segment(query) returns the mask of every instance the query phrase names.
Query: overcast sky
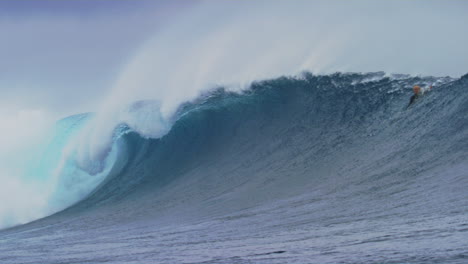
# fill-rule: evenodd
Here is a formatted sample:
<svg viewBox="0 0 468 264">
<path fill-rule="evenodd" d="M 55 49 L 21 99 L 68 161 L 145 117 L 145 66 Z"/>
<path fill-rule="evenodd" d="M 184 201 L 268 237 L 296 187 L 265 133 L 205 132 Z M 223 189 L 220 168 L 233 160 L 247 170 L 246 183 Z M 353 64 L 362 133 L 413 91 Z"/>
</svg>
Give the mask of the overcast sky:
<svg viewBox="0 0 468 264">
<path fill-rule="evenodd" d="M 106 1 L 76 0 L 66 1 L 44 0 L 0 1 L 0 110 L 11 109 L 43 109 L 68 113 L 88 109 L 92 111 L 115 81 L 116 77 L 123 69 L 126 63 L 146 40 L 155 34 L 165 21 L 176 19 L 178 13 L 191 4 L 178 1 Z"/>
<path fill-rule="evenodd" d="M 268 33 L 273 28 L 278 39 L 294 39 L 299 47 L 308 46 L 316 48 L 316 53 L 300 65 L 312 65 L 310 70 L 322 69 L 318 62 L 326 61 L 328 70 L 363 71 L 382 71 L 429 75 L 446 75 L 459 76 L 468 71 L 468 1 L 314 1 L 204 1 L 158 1 L 128 0 L 116 1 L 94 0 L 72 0 L 66 1 L 44 0 L 2 0 L 0 6 L 0 111 L 15 111 L 23 109 L 40 109 L 61 115 L 96 110 L 101 102 L 118 86 L 131 61 L 135 65 L 135 57 L 144 57 L 151 44 L 166 43 L 159 46 L 158 53 L 172 53 L 171 46 L 190 51 L 190 43 L 207 35 L 216 43 L 209 31 L 226 32 L 235 32 L 234 43 L 227 43 L 226 37 L 219 45 L 235 46 L 241 42 L 259 43 L 271 52 L 264 55 L 274 54 L 272 47 L 277 47 L 285 57 L 296 55 L 281 49 L 294 50 L 294 44 L 286 47 L 280 42 L 273 41 Z M 255 58 L 258 47 L 245 52 L 236 50 L 231 57 L 223 53 L 218 56 L 227 60 L 244 59 L 243 53 Z M 194 58 L 188 66 L 199 67 L 193 62 L 203 60 L 204 54 L 193 54 Z M 264 32 L 256 26 L 260 21 L 270 29 Z M 179 32 L 164 39 L 172 29 Z M 132 87 L 127 92 L 138 91 L 138 87 Z M 182 60 L 192 56 L 186 52 Z M 153 67 L 145 61 L 145 67 Z M 292 27 L 282 27 L 286 24 Z"/>
</svg>

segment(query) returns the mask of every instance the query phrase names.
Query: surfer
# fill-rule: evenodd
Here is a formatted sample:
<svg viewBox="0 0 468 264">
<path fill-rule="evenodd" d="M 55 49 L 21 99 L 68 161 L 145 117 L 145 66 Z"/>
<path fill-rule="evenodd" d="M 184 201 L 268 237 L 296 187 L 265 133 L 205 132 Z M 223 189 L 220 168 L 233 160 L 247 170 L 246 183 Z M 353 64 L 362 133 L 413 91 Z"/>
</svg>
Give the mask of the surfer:
<svg viewBox="0 0 468 264">
<path fill-rule="evenodd" d="M 414 103 L 415 99 L 419 97 L 420 89 L 421 91 L 420 86 L 417 85 L 413 86 L 413 91 L 414 93 L 412 97 L 411 95 L 410 101 L 408 107 Z"/>
<path fill-rule="evenodd" d="M 421 87 L 417 85 L 414 85 L 413 88 L 413 93 L 414 93 L 412 97 L 411 95 L 410 101 L 407 107 L 407 108 L 413 104 L 417 98 L 418 98 L 422 95 L 421 91 Z M 430 91 L 432 89 L 432 85 L 431 85 L 428 90 Z"/>
</svg>

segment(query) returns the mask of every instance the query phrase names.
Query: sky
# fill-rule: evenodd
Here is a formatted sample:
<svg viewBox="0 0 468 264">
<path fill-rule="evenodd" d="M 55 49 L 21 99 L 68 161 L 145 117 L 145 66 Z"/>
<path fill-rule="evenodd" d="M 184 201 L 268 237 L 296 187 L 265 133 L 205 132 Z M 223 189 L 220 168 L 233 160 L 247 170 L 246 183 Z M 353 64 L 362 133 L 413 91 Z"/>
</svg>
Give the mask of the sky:
<svg viewBox="0 0 468 264">
<path fill-rule="evenodd" d="M 156 34 L 158 30 L 167 20 L 176 18 L 178 12 L 190 5 L 179 1 L 102 1 L 78 0 L 74 1 L 34 0 L 1 0 L 0 5 L 0 91 L 2 95 L 0 99 L 0 109 L 8 109 L 16 111 L 23 109 L 41 109 L 56 112 L 59 116 L 82 111 L 94 111 L 105 93 L 109 90 L 119 73 L 145 40 Z"/>
<path fill-rule="evenodd" d="M 208 47 L 202 55 L 212 60 L 209 50 L 226 53 L 218 55 L 237 67 L 236 60 L 248 60 L 247 54 L 255 61 L 267 61 L 262 58 L 255 58 L 254 54 L 275 57 L 280 61 L 304 55 L 300 49 L 307 45 L 315 50 L 308 61 L 299 62 L 303 65 L 312 65 L 309 70 L 317 72 L 348 71 L 381 71 L 428 75 L 450 75 L 456 77 L 468 71 L 467 31 L 468 19 L 468 1 L 441 1 L 345 1 L 341 0 L 329 1 L 172 1 L 130 0 L 115 1 L 99 0 L 74 0 L 66 1 L 44 0 L 1 0 L 0 5 L 0 112 L 7 113 L 29 110 L 40 110 L 62 117 L 70 114 L 97 110 L 119 85 L 130 85 L 135 80 L 121 82 L 139 58 L 153 55 L 157 46 L 159 53 L 184 54 L 179 63 L 171 64 L 173 72 L 185 67 L 184 60 L 198 61 L 189 65 L 197 68 L 208 63 L 189 43 L 208 43 L 207 38 L 214 39 L 213 43 L 231 48 L 219 51 L 219 46 Z M 268 53 L 247 45 L 243 42 L 252 42 L 265 50 L 273 50 Z M 230 75 L 227 63 L 215 67 L 225 69 L 224 75 Z M 133 89 L 137 94 L 139 87 L 128 87 L 125 95 L 131 95 Z M 158 82 L 155 72 L 149 72 L 150 81 Z M 265 71 L 259 67 L 267 65 L 259 63 L 255 71 Z M 288 43 L 274 38 L 294 39 Z M 244 51 L 234 48 L 240 42 Z M 153 64 L 145 62 L 144 67 L 152 68 Z M 295 46 L 300 46 L 299 51 L 294 54 Z M 160 68 L 159 62 L 155 62 L 154 68 Z M 254 75 L 260 78 L 273 75 Z M 189 84 L 197 80 L 188 80 L 184 85 Z M 282 72 L 267 70 L 277 75 Z"/>
</svg>

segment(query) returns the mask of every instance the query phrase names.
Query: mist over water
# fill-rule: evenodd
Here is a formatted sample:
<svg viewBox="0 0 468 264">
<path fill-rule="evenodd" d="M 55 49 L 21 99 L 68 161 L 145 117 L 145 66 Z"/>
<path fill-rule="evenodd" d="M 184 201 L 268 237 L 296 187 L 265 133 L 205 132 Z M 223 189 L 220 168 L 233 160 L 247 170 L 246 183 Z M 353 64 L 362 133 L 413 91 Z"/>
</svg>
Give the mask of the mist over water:
<svg viewBox="0 0 468 264">
<path fill-rule="evenodd" d="M 28 167 L 32 164 L 37 164 L 38 159 L 41 157 L 39 151 L 41 142 L 46 136 L 48 127 L 52 124 L 52 120 L 47 120 L 47 118 L 41 111 L 22 111 L 17 113 L 9 113 L 5 115 L 0 115 L 2 122 L 2 133 L 0 139 L 0 158 L 1 162 L 0 171 L 0 181 L 2 182 L 0 189 L 0 224 L 0 228 L 11 224 L 24 223 L 40 216 L 44 216 L 40 210 L 48 205 L 44 194 L 44 187 L 41 179 L 35 179 L 34 175 L 29 175 Z"/>
</svg>

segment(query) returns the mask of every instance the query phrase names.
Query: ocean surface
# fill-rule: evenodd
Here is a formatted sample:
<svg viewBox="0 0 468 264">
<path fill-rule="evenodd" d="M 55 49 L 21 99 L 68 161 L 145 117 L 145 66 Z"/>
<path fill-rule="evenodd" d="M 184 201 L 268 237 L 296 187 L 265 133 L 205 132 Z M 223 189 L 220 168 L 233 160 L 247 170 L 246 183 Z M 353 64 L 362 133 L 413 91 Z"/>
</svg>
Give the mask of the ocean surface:
<svg viewBox="0 0 468 264">
<path fill-rule="evenodd" d="M 134 120 L 117 124 L 108 140 L 90 141 L 104 146 L 97 155 L 84 155 L 82 151 L 72 152 L 64 162 L 60 151 L 96 116 L 91 113 L 72 116 L 60 121 L 42 156 L 41 175 L 60 164 L 61 170 L 53 197 L 58 212 L 31 222 L 7 227 L 0 231 L 0 263 L 461 263 L 468 263 L 468 74 L 460 78 L 420 77 L 377 73 L 316 75 L 310 73 L 255 82 L 239 93 L 220 87 L 204 93 L 195 100 L 181 104 L 171 120 L 152 115 L 159 102 L 137 101 L 127 109 Z M 414 84 L 420 85 L 425 91 L 412 106 L 408 106 Z M 147 127 L 154 124 L 161 132 L 160 137 L 148 136 Z M 89 148 L 81 142 L 76 149 Z"/>
</svg>

